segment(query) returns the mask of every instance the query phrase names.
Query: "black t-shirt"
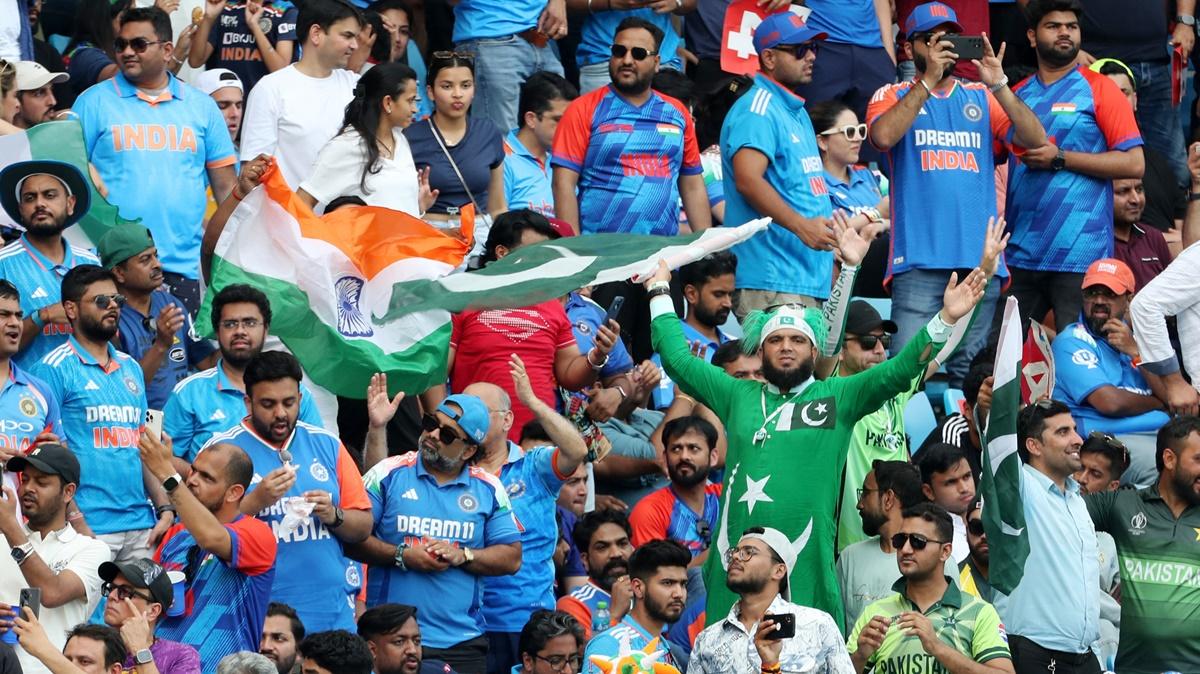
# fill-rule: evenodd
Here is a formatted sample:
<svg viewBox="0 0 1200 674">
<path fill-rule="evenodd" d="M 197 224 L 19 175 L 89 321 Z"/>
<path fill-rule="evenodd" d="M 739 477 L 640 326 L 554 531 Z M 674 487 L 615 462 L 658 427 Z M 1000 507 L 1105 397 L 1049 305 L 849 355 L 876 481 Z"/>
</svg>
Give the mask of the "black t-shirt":
<svg viewBox="0 0 1200 674">
<path fill-rule="evenodd" d="M 244 91 L 249 92 L 257 82 L 269 72 L 257 46 L 254 36 L 245 21 L 245 3 L 231 2 L 224 9 L 209 33 L 209 43 L 212 47 L 212 51 L 205 65 L 209 68 L 226 68 L 236 73 L 243 83 Z M 264 5 L 263 12 L 258 22 L 273 47 L 281 40 L 295 42 L 298 11 L 291 2 L 284 0 L 275 0 Z M 297 59 L 299 50 L 295 45 L 293 51 L 293 60 Z"/>
<path fill-rule="evenodd" d="M 1160 230 L 1165 231 L 1174 225 L 1174 219 L 1178 218 L 1182 219 L 1185 213 L 1187 204 L 1184 190 L 1177 182 L 1174 174 L 1165 156 L 1148 145 L 1142 147 L 1145 158 L 1145 170 L 1143 181 L 1145 192 L 1146 204 L 1141 222 Z"/>
<path fill-rule="evenodd" d="M 916 454 L 916 461 L 920 460 L 921 452 L 934 444 L 943 443 L 949 444 L 962 450 L 971 468 L 973 474 L 977 480 L 981 472 L 981 448 L 974 445 L 971 441 L 967 418 L 958 412 L 945 418 L 921 445 Z"/>
<path fill-rule="evenodd" d="M 1134 2 L 1130 0 L 1082 0 L 1083 12 L 1080 23 L 1082 38 L 1082 48 L 1097 58 L 1115 58 L 1130 64 L 1140 62 L 1169 62 L 1170 58 L 1167 7 L 1161 0 Z"/>
</svg>

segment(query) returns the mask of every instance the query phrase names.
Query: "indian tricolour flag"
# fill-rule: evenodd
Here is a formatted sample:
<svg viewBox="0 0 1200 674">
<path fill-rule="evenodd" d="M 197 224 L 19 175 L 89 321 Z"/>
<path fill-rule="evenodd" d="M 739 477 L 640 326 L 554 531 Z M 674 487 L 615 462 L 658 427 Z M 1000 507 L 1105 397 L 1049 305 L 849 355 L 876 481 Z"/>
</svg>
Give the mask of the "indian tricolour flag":
<svg viewBox="0 0 1200 674">
<path fill-rule="evenodd" d="M 1023 345 L 1017 299 L 1009 297 L 1006 303 L 995 363 L 992 405 L 985 429 L 986 446 L 984 450 L 981 491 L 984 503 L 982 517 L 989 543 L 989 583 L 1004 594 L 1011 594 L 1021 580 L 1030 548 L 1020 490 L 1021 459 L 1018 452 L 1017 415 L 1021 405 L 1021 360 Z"/>
<path fill-rule="evenodd" d="M 72 164 L 83 173 L 91 191 L 91 206 L 86 216 L 77 224 L 69 228 L 64 234 L 73 244 L 91 248 L 109 228 L 130 222 L 119 217 L 116 207 L 107 202 L 100 194 L 90 172 L 81 125 L 75 120 L 65 120 L 42 123 L 22 133 L 0 135 L 0 169 L 17 162 L 31 160 L 55 160 Z M 4 211 L 0 210 L 0 225 L 18 226 Z"/>
<path fill-rule="evenodd" d="M 212 262 L 211 285 L 196 325 L 201 332 L 211 332 L 208 307 L 214 292 L 231 283 L 247 283 L 263 290 L 271 300 L 273 317 L 271 332 L 287 344 L 314 382 L 339 395 L 362 398 L 372 373 L 387 372 L 390 387 L 416 394 L 445 381 L 452 312 L 474 309 L 518 308 L 560 297 L 581 287 L 648 274 L 662 257 L 676 267 L 732 245 L 768 226 L 765 219 L 739 227 L 722 228 L 687 237 L 656 237 L 633 235 L 594 235 L 570 238 L 524 247 L 476 272 L 454 273 L 471 247 L 469 241 L 450 236 L 409 215 L 377 207 L 346 207 L 319 218 L 294 196 L 275 167 L 270 168 L 260 186 L 240 203 L 219 239 Z"/>
</svg>

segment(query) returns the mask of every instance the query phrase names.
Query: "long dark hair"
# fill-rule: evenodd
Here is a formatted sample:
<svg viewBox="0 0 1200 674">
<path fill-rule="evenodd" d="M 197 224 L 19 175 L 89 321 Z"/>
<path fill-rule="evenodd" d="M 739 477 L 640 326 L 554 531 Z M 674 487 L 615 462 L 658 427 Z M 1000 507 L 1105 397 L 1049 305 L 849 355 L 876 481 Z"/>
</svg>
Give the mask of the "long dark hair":
<svg viewBox="0 0 1200 674">
<path fill-rule="evenodd" d="M 361 188 L 366 192 L 365 182 L 368 176 L 380 172 L 381 146 L 376 134 L 381 114 L 381 102 L 386 97 L 396 97 L 402 93 L 408 81 L 418 79 L 415 71 L 407 65 L 396 63 L 385 63 L 373 67 L 360 78 L 354 90 L 354 97 L 346 108 L 340 134 L 351 128 L 360 135 L 367 150 L 367 159 L 360 181 Z"/>
<path fill-rule="evenodd" d="M 72 49 L 82 43 L 90 43 L 104 52 L 115 61 L 114 45 L 115 35 L 112 28 L 112 21 L 132 6 L 132 0 L 82 0 L 75 17 L 72 37 L 64 52 L 69 54 Z"/>
</svg>

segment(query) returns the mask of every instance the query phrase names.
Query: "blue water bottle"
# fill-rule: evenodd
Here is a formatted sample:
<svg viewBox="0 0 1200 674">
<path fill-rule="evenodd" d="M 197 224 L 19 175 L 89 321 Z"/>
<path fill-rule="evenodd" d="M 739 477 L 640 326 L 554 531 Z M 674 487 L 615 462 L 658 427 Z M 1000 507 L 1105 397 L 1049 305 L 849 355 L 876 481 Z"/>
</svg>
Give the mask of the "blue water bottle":
<svg viewBox="0 0 1200 674">
<path fill-rule="evenodd" d="M 597 608 L 593 618 L 592 633 L 594 635 L 606 630 L 611 626 L 611 616 L 607 602 L 601 601 L 597 603 Z"/>
</svg>

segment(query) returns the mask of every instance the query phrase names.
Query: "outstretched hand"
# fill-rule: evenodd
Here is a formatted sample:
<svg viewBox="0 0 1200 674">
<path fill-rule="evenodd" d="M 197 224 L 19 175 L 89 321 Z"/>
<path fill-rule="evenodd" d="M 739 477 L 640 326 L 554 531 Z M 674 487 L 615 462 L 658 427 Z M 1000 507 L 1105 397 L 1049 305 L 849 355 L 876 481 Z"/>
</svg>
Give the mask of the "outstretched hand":
<svg viewBox="0 0 1200 674">
<path fill-rule="evenodd" d="M 1003 216 L 989 217 L 984 246 L 979 265 L 979 269 L 983 272 L 985 280 L 995 275 L 1000 257 L 1007 245 L 1011 234 L 1005 232 L 1006 222 Z"/>
<path fill-rule="evenodd" d="M 374 373 L 368 386 L 366 398 L 369 424 L 371 428 L 381 428 L 387 425 L 395 415 L 401 402 L 405 396 L 404 392 L 398 392 L 395 397 L 389 399 L 386 373 Z"/>
<path fill-rule="evenodd" d="M 987 282 L 987 278 L 981 269 L 977 268 L 969 273 L 966 278 L 959 282 L 957 272 L 952 272 L 951 276 L 944 293 L 944 304 L 941 311 L 942 319 L 948 324 L 952 325 L 971 312 L 983 296 Z"/>
<path fill-rule="evenodd" d="M 832 226 L 837 242 L 834 251 L 836 258 L 843 264 L 851 266 L 857 266 L 865 256 L 870 246 L 870 239 L 865 238 L 855 229 L 846 213 L 839 209 L 832 215 Z"/>
</svg>

